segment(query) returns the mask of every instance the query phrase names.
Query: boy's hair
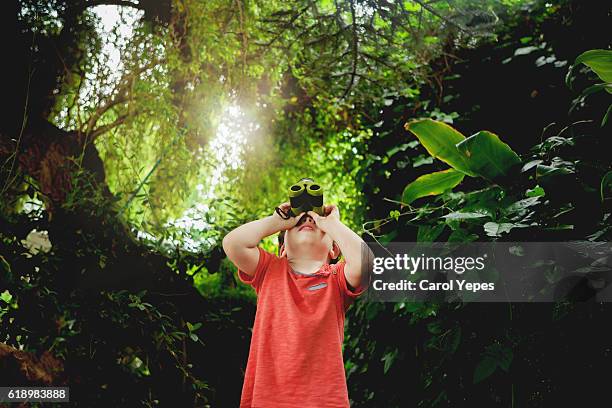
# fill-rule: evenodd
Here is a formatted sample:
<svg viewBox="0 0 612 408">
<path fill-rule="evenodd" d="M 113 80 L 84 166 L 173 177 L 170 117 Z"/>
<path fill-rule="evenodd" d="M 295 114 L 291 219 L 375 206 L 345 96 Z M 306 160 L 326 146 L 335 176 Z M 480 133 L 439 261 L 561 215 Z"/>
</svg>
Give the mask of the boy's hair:
<svg viewBox="0 0 612 408">
<path fill-rule="evenodd" d="M 277 238 L 278 238 L 278 256 L 282 255 L 281 254 L 281 247 L 284 243 L 284 239 L 285 233 L 287 231 L 280 231 Z M 340 257 L 340 253 L 337 258 L 333 259 L 330 259 L 330 264 L 334 264 L 337 263 Z M 335 243 L 335 242 L 336 241 L 332 242 Z"/>
<path fill-rule="evenodd" d="M 282 255 L 281 254 L 281 247 L 284 243 L 284 237 L 285 231 L 280 231 L 277 238 L 278 240 L 278 256 Z"/>
</svg>

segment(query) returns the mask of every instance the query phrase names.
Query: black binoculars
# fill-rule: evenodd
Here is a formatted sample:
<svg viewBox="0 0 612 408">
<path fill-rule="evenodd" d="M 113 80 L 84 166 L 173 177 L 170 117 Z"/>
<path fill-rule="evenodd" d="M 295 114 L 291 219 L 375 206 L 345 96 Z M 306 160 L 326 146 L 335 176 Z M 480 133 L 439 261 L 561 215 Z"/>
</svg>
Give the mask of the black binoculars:
<svg viewBox="0 0 612 408">
<path fill-rule="evenodd" d="M 293 216 L 297 216 L 302 212 L 313 211 L 322 216 L 324 215 L 323 196 L 323 188 L 312 179 L 308 178 L 303 178 L 296 183 L 290 186 L 288 190 L 289 199 Z"/>
</svg>

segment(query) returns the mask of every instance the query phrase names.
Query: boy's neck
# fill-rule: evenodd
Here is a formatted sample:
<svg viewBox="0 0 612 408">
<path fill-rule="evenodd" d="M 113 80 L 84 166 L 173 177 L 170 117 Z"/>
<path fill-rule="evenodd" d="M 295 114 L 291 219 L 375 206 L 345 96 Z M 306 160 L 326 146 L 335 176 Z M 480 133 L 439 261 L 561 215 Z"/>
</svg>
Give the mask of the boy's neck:
<svg viewBox="0 0 612 408">
<path fill-rule="evenodd" d="M 288 261 L 291 268 L 295 271 L 300 272 L 306 274 L 313 274 L 317 272 L 323 265 L 327 263 L 327 258 L 323 259 L 310 259 L 300 258 L 288 257 Z"/>
</svg>

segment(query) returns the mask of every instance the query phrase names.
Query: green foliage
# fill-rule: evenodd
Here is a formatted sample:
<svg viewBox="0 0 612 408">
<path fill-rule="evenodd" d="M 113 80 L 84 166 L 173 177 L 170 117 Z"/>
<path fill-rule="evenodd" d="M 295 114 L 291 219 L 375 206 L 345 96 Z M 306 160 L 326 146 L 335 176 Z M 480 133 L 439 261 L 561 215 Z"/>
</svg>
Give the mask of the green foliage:
<svg viewBox="0 0 612 408">
<path fill-rule="evenodd" d="M 610 84 L 612 84 L 612 51 L 608 50 L 588 50 L 578 56 L 573 65 L 584 64 L 594 71 L 601 80 L 608 84 L 608 88 L 605 89 L 610 93 L 612 93 L 612 89 L 610 89 Z"/>
<path fill-rule="evenodd" d="M 406 129 L 414 133 L 430 155 L 445 162 L 458 171 L 470 176 L 480 176 L 492 180 L 506 175 L 510 168 L 520 163 L 519 157 L 509 146 L 501 141 L 497 135 L 487 131 L 481 131 L 467 138 L 447 124 L 429 119 L 411 121 L 405 125 Z"/>
<path fill-rule="evenodd" d="M 175 390 L 173 402 L 180 388 L 186 397 L 183 401 L 207 403 L 213 395 L 202 361 L 215 359 L 210 344 L 216 342 L 220 327 L 233 327 L 237 339 L 246 334 L 249 328 L 237 324 L 235 316 L 243 307 L 248 308 L 246 297 L 235 297 L 232 305 L 208 303 L 191 285 L 191 277 L 205 259 L 194 260 L 174 248 L 169 258 L 132 239 L 128 229 L 117 219 L 115 202 L 104 199 L 87 171 L 73 173 L 72 182 L 75 186 L 61 209 L 56 209 L 53 216 L 61 222 L 57 227 L 49 223 L 45 209 L 12 214 L 2 212 L 0 241 L 0 336 L 6 344 L 35 354 L 47 350 L 70 366 L 79 367 L 84 395 L 78 395 L 79 404 L 91 406 L 112 401 L 133 405 L 154 405 L 156 401 L 170 401 L 162 389 Z M 40 230 L 48 229 L 52 251 L 33 251 L 22 235 L 23 231 Z"/>
<path fill-rule="evenodd" d="M 583 90 L 581 96 L 575 100 L 571 110 L 575 108 L 577 104 L 584 100 L 587 96 L 605 89 L 608 93 L 612 93 L 612 50 L 595 49 L 586 51 L 581 54 L 575 59 L 574 63 L 570 68 L 566 77 L 566 84 L 571 87 L 574 78 L 573 73 L 576 66 L 583 64 L 589 67 L 598 77 L 603 83 L 593 85 Z M 612 104 L 610 104 L 601 121 L 601 127 L 605 126 L 612 110 Z"/>
<path fill-rule="evenodd" d="M 482 177 L 491 180 L 497 180 L 508 175 L 509 170 L 522 162 L 517 154 L 506 144 L 501 141 L 497 135 L 487 131 L 481 131 L 467 138 L 447 124 L 429 119 L 424 119 L 406 123 L 405 128 L 415 134 L 421 143 L 431 155 L 451 165 L 452 169 L 442 171 L 421 176 L 406 186 L 402 194 L 402 203 L 408 204 L 419 198 L 432 195 L 439 195 L 457 186 L 463 179 L 465 175 Z M 465 213 L 454 213 L 444 216 L 449 220 L 480 218 L 482 214 L 469 216 Z M 489 236 L 499 236 L 498 232 L 491 235 L 491 231 L 496 228 L 491 224 L 485 228 Z M 503 229 L 507 233 L 510 227 L 506 225 Z"/>
<path fill-rule="evenodd" d="M 471 171 L 480 176 L 490 180 L 495 180 L 501 176 L 505 176 L 511 168 L 521 162 L 517 154 L 506 144 L 501 141 L 497 135 L 487 131 L 481 131 L 460 142 L 455 146 L 467 158 L 469 165 Z"/>
<path fill-rule="evenodd" d="M 405 125 L 406 129 L 414 133 L 430 155 L 448 164 L 456 170 L 470 176 L 477 176 L 471 169 L 466 156 L 459 151 L 456 146 L 466 138 L 463 135 L 445 123 L 428 119 L 423 119 L 410 122 Z"/>
<path fill-rule="evenodd" d="M 608 199 L 612 198 L 612 171 L 608 171 L 602 178 L 600 190 L 601 200 L 604 201 Z"/>
<path fill-rule="evenodd" d="M 473 383 L 478 383 L 484 380 L 493 374 L 498 367 L 507 372 L 509 370 L 513 357 L 513 353 L 511 349 L 503 346 L 499 343 L 495 343 L 486 347 L 482 358 L 476 367 L 473 378 Z"/>
<path fill-rule="evenodd" d="M 402 202 L 405 204 L 409 204 L 419 198 L 432 195 L 437 195 L 451 189 L 459 184 L 463 179 L 465 174 L 453 169 L 449 169 L 442 171 L 428 174 L 421 176 L 414 181 L 407 185 L 402 194 Z"/>
<path fill-rule="evenodd" d="M 410 178 L 415 170 L 402 164 L 422 161 L 420 146 L 430 155 L 452 167 L 442 172 L 433 160 L 433 172 L 425 173 L 401 189 L 386 188 L 386 197 L 402 199 L 387 201 L 400 205 L 382 212 L 385 218 L 368 221 L 369 231 L 382 245 L 390 240 L 429 242 L 433 241 L 460 242 L 497 240 L 518 241 L 585 239 L 594 241 L 609 240 L 611 230 L 609 226 L 610 166 L 609 157 L 597 150 L 606 145 L 597 126 L 588 126 L 574 131 L 572 127 L 583 122 L 562 125 L 560 132 L 543 137 L 534 134 L 532 148 L 519 154 L 492 132 L 482 130 L 467 139 L 448 124 L 429 119 L 418 119 L 405 124 L 405 128 L 415 134 L 420 144 L 408 147 L 399 136 L 397 144 L 380 148 L 394 159 L 380 160 L 380 172 L 373 177 L 376 185 L 395 169 L 395 181 Z M 533 374 L 524 369 L 542 354 L 550 355 L 549 349 L 561 332 L 566 336 L 581 336 L 573 330 L 577 321 L 604 318 L 607 308 L 595 317 L 588 311 L 561 304 L 541 307 L 505 304 L 447 304 L 431 302 L 418 304 L 397 303 L 382 312 L 374 304 L 358 304 L 350 318 L 348 344 L 359 350 L 347 350 L 350 363 L 349 382 L 358 383 L 350 392 L 363 392 L 359 399 L 368 403 L 395 406 L 454 406 L 468 399 L 481 405 L 518 398 L 492 390 L 518 386 L 546 394 L 543 400 L 555 400 L 549 392 L 516 379 L 522 375 L 532 378 L 554 375 L 554 364 Z M 472 175 L 456 182 L 449 182 L 445 188 L 424 183 L 442 176 L 447 172 Z M 418 386 L 418 396 L 414 397 L 389 384 L 400 378 Z M 370 339 L 376 332 L 394 332 L 394 338 L 377 338 L 375 347 Z M 602 354 L 602 345 L 589 356 L 596 359 Z M 373 354 L 367 363 L 361 354 L 365 350 Z M 419 207 L 406 206 L 420 197 Z M 388 395 L 401 396 L 390 403 Z M 563 346 L 554 345 L 556 352 L 562 352 Z M 549 330 L 545 328 L 553 321 L 558 322 Z M 526 345 L 540 351 L 525 350 Z M 397 122 L 388 127 L 400 127 Z M 358 368 L 367 365 L 366 372 Z M 529 397 L 524 393 L 519 400 Z"/>
</svg>

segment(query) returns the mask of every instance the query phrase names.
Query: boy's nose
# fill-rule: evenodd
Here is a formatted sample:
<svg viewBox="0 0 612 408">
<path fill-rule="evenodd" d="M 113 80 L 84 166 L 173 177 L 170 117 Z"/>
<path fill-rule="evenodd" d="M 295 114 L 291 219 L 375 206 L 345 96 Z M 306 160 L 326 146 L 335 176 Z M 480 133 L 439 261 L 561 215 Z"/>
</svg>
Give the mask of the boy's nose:
<svg viewBox="0 0 612 408">
<path fill-rule="evenodd" d="M 298 221 L 298 225 L 300 226 L 304 224 L 309 223 L 313 225 L 315 225 L 313 218 L 310 215 L 306 214 Z"/>
</svg>

